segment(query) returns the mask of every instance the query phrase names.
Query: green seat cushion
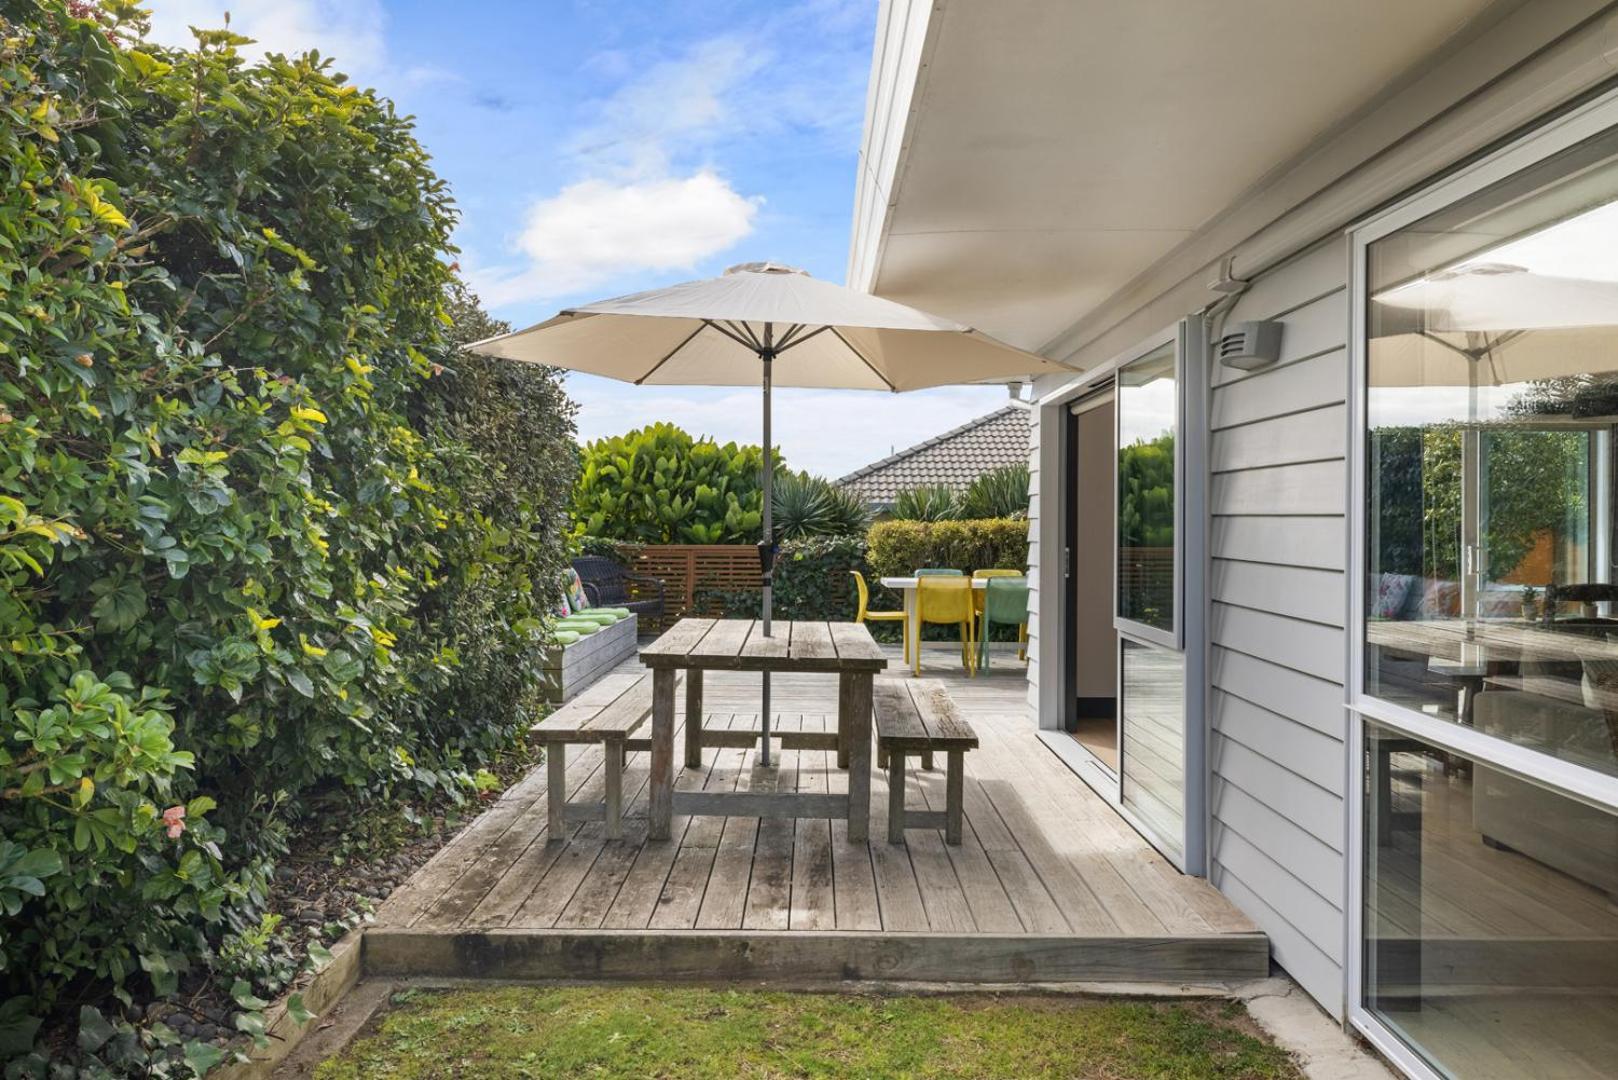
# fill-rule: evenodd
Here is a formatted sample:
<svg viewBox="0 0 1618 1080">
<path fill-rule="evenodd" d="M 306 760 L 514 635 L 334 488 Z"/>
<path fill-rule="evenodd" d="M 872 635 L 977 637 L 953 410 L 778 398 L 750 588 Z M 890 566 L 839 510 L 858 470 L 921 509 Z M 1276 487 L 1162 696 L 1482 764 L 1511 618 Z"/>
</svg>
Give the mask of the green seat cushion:
<svg viewBox="0 0 1618 1080">
<path fill-rule="evenodd" d="M 589 609 L 570 616 L 563 622 L 582 622 L 587 621 L 592 622 L 599 626 L 610 626 L 621 620 L 620 618 L 611 614 L 602 612 L 597 609 Z"/>
<path fill-rule="evenodd" d="M 582 635 L 593 634 L 602 628 L 603 624 L 590 620 L 576 620 L 573 616 L 560 621 L 556 624 L 556 629 L 570 631 Z"/>
<path fill-rule="evenodd" d="M 565 629 L 554 629 L 551 634 L 552 640 L 557 644 L 564 646 L 570 645 L 580 640 L 581 634 L 577 631 Z"/>
<path fill-rule="evenodd" d="M 628 608 L 620 607 L 593 607 L 586 610 L 585 614 L 609 614 L 614 616 L 619 620 L 626 618 L 631 614 Z"/>
</svg>

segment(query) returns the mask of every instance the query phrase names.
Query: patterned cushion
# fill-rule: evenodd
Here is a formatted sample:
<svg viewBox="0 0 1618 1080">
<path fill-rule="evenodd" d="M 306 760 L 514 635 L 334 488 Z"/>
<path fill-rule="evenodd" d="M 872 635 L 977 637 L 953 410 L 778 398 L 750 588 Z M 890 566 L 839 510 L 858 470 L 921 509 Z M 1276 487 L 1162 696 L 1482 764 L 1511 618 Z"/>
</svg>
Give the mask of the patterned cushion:
<svg viewBox="0 0 1618 1080">
<path fill-rule="evenodd" d="M 563 573 L 563 582 L 566 600 L 573 612 L 584 611 L 590 607 L 590 603 L 586 595 L 579 575 L 576 569 L 569 569 Z"/>
<path fill-rule="evenodd" d="M 1380 576 L 1376 595 L 1371 606 L 1372 618 L 1383 619 L 1395 619 L 1399 618 L 1407 603 L 1415 579 L 1411 575 L 1384 573 Z"/>
</svg>

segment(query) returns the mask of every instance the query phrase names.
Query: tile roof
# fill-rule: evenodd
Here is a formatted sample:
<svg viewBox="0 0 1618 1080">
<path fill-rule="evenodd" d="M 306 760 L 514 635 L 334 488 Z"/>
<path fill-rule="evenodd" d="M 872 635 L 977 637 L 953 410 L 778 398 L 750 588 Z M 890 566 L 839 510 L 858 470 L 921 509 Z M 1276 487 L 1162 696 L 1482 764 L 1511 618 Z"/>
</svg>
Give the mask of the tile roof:
<svg viewBox="0 0 1618 1080">
<path fill-rule="evenodd" d="M 1027 463 L 1030 451 L 1030 415 L 1027 403 L 1012 402 L 1000 409 L 850 473 L 836 481 L 838 486 L 859 494 L 870 506 L 889 507 L 899 491 L 925 484 L 944 484 L 960 492 L 985 472 L 1013 463 Z"/>
</svg>

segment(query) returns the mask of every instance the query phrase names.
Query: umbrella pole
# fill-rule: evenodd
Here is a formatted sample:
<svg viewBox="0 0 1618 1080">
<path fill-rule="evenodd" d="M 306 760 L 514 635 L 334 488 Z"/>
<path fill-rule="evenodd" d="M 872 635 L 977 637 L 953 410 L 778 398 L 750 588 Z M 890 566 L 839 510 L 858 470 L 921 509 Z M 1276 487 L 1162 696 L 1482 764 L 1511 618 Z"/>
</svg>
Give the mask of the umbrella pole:
<svg viewBox="0 0 1618 1080">
<path fill-rule="evenodd" d="M 763 433 L 762 582 L 761 612 L 764 638 L 772 636 L 773 548 L 773 470 L 771 428 L 771 384 L 773 353 L 771 346 L 772 326 L 766 323 L 764 330 L 764 349 L 759 353 L 762 364 Z M 766 669 L 762 674 L 762 765 L 770 766 L 771 748 L 771 673 Z"/>
</svg>

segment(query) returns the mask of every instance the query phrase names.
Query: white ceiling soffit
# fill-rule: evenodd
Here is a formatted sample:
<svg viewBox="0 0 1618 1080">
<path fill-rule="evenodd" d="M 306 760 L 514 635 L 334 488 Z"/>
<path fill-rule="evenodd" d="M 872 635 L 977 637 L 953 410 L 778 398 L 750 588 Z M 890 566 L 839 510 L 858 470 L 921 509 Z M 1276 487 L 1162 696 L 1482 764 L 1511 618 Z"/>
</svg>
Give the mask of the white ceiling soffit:
<svg viewBox="0 0 1618 1080">
<path fill-rule="evenodd" d="M 1178 0 L 995 0 L 884 0 L 879 22 L 858 181 L 848 283 L 972 325 L 1019 346 L 1037 350 L 1169 252 L 1277 168 L 1297 156 L 1444 44 L 1491 4 L 1490 0 L 1224 0 L 1216 4 Z"/>
</svg>

